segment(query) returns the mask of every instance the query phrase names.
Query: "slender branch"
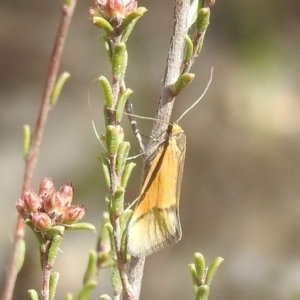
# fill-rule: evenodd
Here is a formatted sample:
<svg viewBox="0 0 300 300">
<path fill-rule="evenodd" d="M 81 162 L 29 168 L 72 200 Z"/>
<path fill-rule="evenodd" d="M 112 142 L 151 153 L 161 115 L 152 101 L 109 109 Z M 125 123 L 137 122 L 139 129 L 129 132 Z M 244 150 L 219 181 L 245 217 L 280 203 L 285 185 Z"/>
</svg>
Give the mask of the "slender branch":
<svg viewBox="0 0 300 300">
<path fill-rule="evenodd" d="M 174 26 L 171 40 L 170 49 L 168 55 L 163 87 L 157 110 L 156 118 L 164 122 L 155 122 L 152 132 L 152 136 L 157 137 L 162 137 L 162 135 L 166 130 L 170 119 L 174 101 L 174 97 L 171 96 L 170 91 L 170 87 L 179 77 L 182 65 L 182 61 L 184 50 L 184 37 L 187 32 L 187 19 L 188 9 L 190 4 L 190 0 L 175 0 L 174 17 Z M 141 284 L 143 273 L 145 258 L 133 258 L 133 256 L 127 265 L 127 274 L 131 289 L 131 295 L 124 294 L 124 300 L 138 300 L 139 298 Z M 153 154 L 157 148 L 158 144 L 157 140 L 151 139 L 144 158 L 143 174 L 143 178 L 145 178 L 152 160 Z"/>
<path fill-rule="evenodd" d="M 175 0 L 174 15 L 174 24 L 167 61 L 162 90 L 157 109 L 156 115 L 156 119 L 164 121 L 163 122 L 157 121 L 154 124 L 151 136 L 155 137 L 159 139 L 163 139 L 170 120 L 175 98 L 170 94 L 170 88 L 178 78 L 181 72 L 185 44 L 184 37 L 187 32 L 187 21 L 188 11 L 190 4 L 190 0 Z M 158 145 L 157 139 L 150 139 L 148 150 L 145 156 L 145 164 L 146 168 L 144 174 L 146 174 L 148 170 L 147 164 L 149 165 Z"/>
<path fill-rule="evenodd" d="M 51 57 L 47 74 L 45 86 L 40 109 L 33 136 L 31 148 L 28 156 L 26 162 L 25 170 L 24 174 L 22 194 L 31 188 L 33 175 L 36 167 L 37 160 L 39 155 L 40 147 L 49 111 L 51 110 L 50 99 L 57 76 L 59 66 L 66 38 L 72 17 L 76 4 L 76 0 L 72 0 L 72 4 L 68 6 L 63 4 L 62 9 L 62 15 Z M 10 300 L 12 297 L 18 271 L 17 267 L 20 244 L 24 237 L 25 231 L 25 225 L 20 217 L 19 217 L 17 221 L 14 239 L 11 259 L 9 263 L 8 271 L 6 277 L 2 300 Z"/>
</svg>

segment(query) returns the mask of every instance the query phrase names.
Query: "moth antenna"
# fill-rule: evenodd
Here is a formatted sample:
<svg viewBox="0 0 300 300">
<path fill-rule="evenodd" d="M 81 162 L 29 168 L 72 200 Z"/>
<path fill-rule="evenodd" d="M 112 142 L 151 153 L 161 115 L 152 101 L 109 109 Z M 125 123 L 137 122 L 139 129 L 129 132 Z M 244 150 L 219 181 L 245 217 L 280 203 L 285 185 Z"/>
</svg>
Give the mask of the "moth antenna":
<svg viewBox="0 0 300 300">
<path fill-rule="evenodd" d="M 128 207 L 127 207 L 125 211 L 128 211 L 130 208 L 131 210 L 131 208 L 135 203 L 139 201 L 140 198 L 138 196 L 136 199 L 132 201 Z"/>
<path fill-rule="evenodd" d="M 211 70 L 210 78 L 208 83 L 204 91 L 200 97 L 185 111 L 183 113 L 178 119 L 176 122 L 177 123 L 192 109 L 202 100 L 209 88 L 212 81 L 213 75 L 213 67 Z"/>
</svg>

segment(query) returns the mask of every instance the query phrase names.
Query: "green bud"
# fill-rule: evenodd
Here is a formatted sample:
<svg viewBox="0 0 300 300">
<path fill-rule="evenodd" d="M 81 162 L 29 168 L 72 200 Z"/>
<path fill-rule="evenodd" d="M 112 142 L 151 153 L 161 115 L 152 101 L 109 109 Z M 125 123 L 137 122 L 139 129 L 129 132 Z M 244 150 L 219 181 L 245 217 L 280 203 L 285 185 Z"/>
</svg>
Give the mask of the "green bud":
<svg viewBox="0 0 300 300">
<path fill-rule="evenodd" d="M 104 76 L 100 76 L 99 80 L 102 86 L 104 93 L 106 102 L 105 100 L 105 103 L 106 107 L 111 109 L 113 106 L 113 95 L 111 86 L 108 80 Z"/>
<path fill-rule="evenodd" d="M 106 20 L 103 18 L 99 16 L 94 16 L 92 19 L 92 23 L 97 26 L 103 29 L 110 35 L 114 33 L 114 29 L 110 23 Z"/>
<path fill-rule="evenodd" d="M 119 146 L 119 141 L 120 139 L 119 132 L 116 126 L 112 125 L 108 125 L 106 128 L 106 140 L 105 138 L 108 153 L 110 154 L 108 155 L 114 155 L 117 153 Z"/>
<path fill-rule="evenodd" d="M 29 295 L 31 300 L 39 300 L 39 297 L 37 292 L 36 291 L 36 290 L 31 289 L 29 290 L 28 291 Z"/>
<path fill-rule="evenodd" d="M 195 294 L 198 289 L 199 285 L 197 276 L 196 271 L 195 264 L 189 264 L 189 267 L 192 278 L 194 290 Z"/>
<path fill-rule="evenodd" d="M 210 18 L 210 9 L 208 8 L 202 8 L 198 10 L 198 16 L 196 22 L 196 27 L 198 32 L 205 32 L 207 29 L 209 24 Z"/>
<path fill-rule="evenodd" d="M 210 285 L 211 282 L 217 270 L 224 260 L 222 257 L 218 257 L 214 259 L 214 260 L 209 267 L 207 273 L 206 277 L 205 284 Z"/>
<path fill-rule="evenodd" d="M 92 281 L 87 282 L 83 287 L 80 292 L 77 298 L 77 300 L 82 300 L 91 299 L 91 295 L 94 290 L 95 289 L 97 285 L 97 281 L 94 280 L 90 280 Z"/>
<path fill-rule="evenodd" d="M 115 252 L 115 247 L 113 233 L 113 228 L 111 224 L 112 223 L 108 223 L 106 224 L 105 225 L 105 226 L 109 233 L 111 246 L 111 251 L 112 255 L 115 255 L 116 251 Z"/>
<path fill-rule="evenodd" d="M 23 128 L 23 154 L 24 158 L 27 158 L 28 155 L 30 150 L 31 142 L 31 130 L 29 125 L 24 125 Z"/>
<path fill-rule="evenodd" d="M 116 109 L 116 120 L 117 122 L 121 122 L 121 121 L 123 114 L 126 103 L 128 98 L 133 92 L 131 89 L 126 89 L 122 94 L 117 104 Z"/>
<path fill-rule="evenodd" d="M 52 92 L 50 100 L 50 104 L 53 106 L 56 104 L 60 94 L 67 80 L 70 76 L 70 73 L 66 72 L 63 72 L 59 77 L 55 84 L 55 85 Z"/>
<path fill-rule="evenodd" d="M 123 172 L 121 180 L 121 187 L 126 188 L 128 181 L 133 170 L 136 165 L 135 163 L 131 162 L 127 164 L 126 165 Z"/>
<path fill-rule="evenodd" d="M 102 167 L 106 184 L 109 189 L 110 187 L 111 182 L 110 177 L 110 165 L 109 160 L 106 155 L 102 153 L 98 158 L 101 162 L 102 163 Z"/>
<path fill-rule="evenodd" d="M 119 177 L 122 173 L 124 169 L 125 163 L 126 165 L 126 160 L 128 156 L 130 148 L 130 143 L 128 142 L 121 142 L 119 146 L 118 153 L 117 151 L 116 164 L 116 172 Z"/>
<path fill-rule="evenodd" d="M 109 126 L 111 123 L 111 116 L 110 109 L 106 107 L 106 106 L 105 104 L 103 108 L 104 116 L 104 121 L 105 127 Z"/>
<path fill-rule="evenodd" d="M 120 43 L 116 45 L 114 51 L 112 58 L 112 68 L 113 76 L 121 79 L 122 77 L 123 79 L 126 71 L 127 63 L 128 56 L 125 43 Z"/>
<path fill-rule="evenodd" d="M 21 270 L 24 262 L 26 250 L 26 245 L 24 240 L 22 239 L 21 241 L 20 239 L 17 245 L 18 246 L 17 251 L 18 258 L 17 261 L 17 268 L 18 272 Z"/>
<path fill-rule="evenodd" d="M 185 36 L 186 53 L 185 54 L 184 63 L 186 64 L 192 59 L 194 47 L 193 42 L 189 36 Z"/>
<path fill-rule="evenodd" d="M 94 231 L 92 232 L 96 233 L 96 229 L 94 225 L 90 223 L 87 223 L 83 222 L 81 223 L 77 223 L 69 225 L 65 225 L 66 229 L 69 230 L 81 230 Z"/>
<path fill-rule="evenodd" d="M 60 274 L 57 272 L 55 272 L 50 275 L 49 293 L 49 300 L 53 300 L 54 299 L 57 287 Z"/>
<path fill-rule="evenodd" d="M 51 240 L 51 245 L 48 254 L 48 264 L 51 266 L 53 266 L 58 253 L 59 247 L 60 244 L 63 239 L 63 236 L 59 235 L 54 235 L 52 239 Z"/>
<path fill-rule="evenodd" d="M 117 264 L 115 262 L 114 264 L 111 271 L 111 283 L 114 290 L 114 291 L 118 291 L 122 290 L 122 284 L 121 280 L 120 275 Z"/>
<path fill-rule="evenodd" d="M 181 75 L 174 84 L 171 92 L 174 97 L 178 95 L 180 93 L 191 83 L 195 76 L 195 74 L 190 73 L 186 73 L 182 75 Z"/>
<path fill-rule="evenodd" d="M 194 256 L 195 264 L 196 274 L 198 281 L 198 282 L 202 284 L 205 278 L 206 273 L 205 266 L 205 261 L 204 256 L 200 253 L 195 253 Z"/>
<path fill-rule="evenodd" d="M 119 188 L 119 190 L 118 188 L 114 194 L 112 204 L 112 212 L 114 216 L 119 216 L 123 213 L 124 209 L 124 199 L 125 189 Z"/>
<path fill-rule="evenodd" d="M 48 231 L 47 229 L 46 235 L 47 237 L 51 237 L 57 235 L 63 236 L 64 235 L 65 227 L 61 225 L 56 225 L 58 226 L 52 226 Z"/>
<path fill-rule="evenodd" d="M 121 31 L 123 32 L 121 40 L 122 42 L 126 43 L 126 42 L 139 18 L 144 15 L 147 11 L 147 9 L 143 7 L 138 7 L 135 11 L 130 14 L 125 18 L 120 26 Z"/>
<path fill-rule="evenodd" d="M 97 261 L 98 259 L 97 254 L 95 250 L 91 250 L 89 253 L 89 258 L 87 268 L 84 275 L 83 283 L 86 284 L 87 282 L 92 280 L 95 279 L 95 278 L 97 274 Z"/>
</svg>

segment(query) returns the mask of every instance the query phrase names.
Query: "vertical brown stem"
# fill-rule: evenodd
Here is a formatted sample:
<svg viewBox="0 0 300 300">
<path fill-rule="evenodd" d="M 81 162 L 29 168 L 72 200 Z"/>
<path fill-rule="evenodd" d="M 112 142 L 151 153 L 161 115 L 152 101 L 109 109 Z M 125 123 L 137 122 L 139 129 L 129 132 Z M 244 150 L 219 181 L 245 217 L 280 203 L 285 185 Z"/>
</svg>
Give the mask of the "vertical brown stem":
<svg viewBox="0 0 300 300">
<path fill-rule="evenodd" d="M 35 170 L 45 126 L 50 109 L 52 108 L 50 102 L 51 95 L 57 76 L 59 66 L 66 38 L 72 17 L 76 4 L 76 0 L 73 0 L 71 6 L 63 5 L 62 10 L 62 15 L 52 53 L 47 74 L 45 86 L 40 108 L 32 140 L 31 149 L 26 161 L 23 183 L 22 194 L 31 188 L 33 175 Z M 12 297 L 18 271 L 17 267 L 19 254 L 20 245 L 24 237 L 25 231 L 25 226 L 22 219 L 19 217 L 17 221 L 15 232 L 11 259 L 10 260 L 4 288 L 1 300 L 10 300 Z"/>
</svg>

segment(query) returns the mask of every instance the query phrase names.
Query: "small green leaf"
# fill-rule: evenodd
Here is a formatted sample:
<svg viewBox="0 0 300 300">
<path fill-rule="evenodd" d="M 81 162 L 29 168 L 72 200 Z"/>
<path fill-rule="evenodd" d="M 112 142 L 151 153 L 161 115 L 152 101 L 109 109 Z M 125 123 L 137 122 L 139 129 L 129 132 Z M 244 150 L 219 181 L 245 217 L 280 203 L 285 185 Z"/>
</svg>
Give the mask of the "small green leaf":
<svg viewBox="0 0 300 300">
<path fill-rule="evenodd" d="M 26 245 L 24 240 L 22 239 L 23 240 L 19 240 L 17 252 L 18 257 L 17 264 L 17 268 L 18 272 L 21 270 L 24 262 L 26 250 Z"/>
<path fill-rule="evenodd" d="M 87 223 L 84 222 L 80 223 L 76 223 L 68 225 L 65 225 L 66 229 L 69 230 L 84 230 L 96 232 L 96 229 L 94 225 L 90 223 Z"/>
<path fill-rule="evenodd" d="M 24 125 L 23 128 L 23 154 L 24 158 L 27 158 L 28 155 L 30 150 L 31 144 L 31 130 L 29 125 Z"/>
<path fill-rule="evenodd" d="M 53 226 L 47 230 L 45 234 L 46 234 L 47 237 L 51 237 L 57 235 L 63 236 L 64 235 L 65 227 L 61 225 L 56 225 L 58 226 Z"/>
<path fill-rule="evenodd" d="M 205 266 L 205 261 L 204 256 L 200 253 L 195 253 L 194 256 L 195 263 L 196 275 L 199 283 L 202 284 L 205 278 L 206 273 Z"/>
<path fill-rule="evenodd" d="M 92 293 L 96 287 L 97 285 L 97 281 L 90 281 L 86 283 L 81 290 L 77 298 L 77 300 L 89 300 Z"/>
<path fill-rule="evenodd" d="M 192 278 L 194 291 L 196 294 L 197 289 L 198 291 L 199 284 L 196 272 L 195 264 L 189 264 L 189 267 Z"/>
<path fill-rule="evenodd" d="M 53 106 L 56 104 L 60 94 L 67 80 L 70 76 L 70 73 L 66 72 L 63 72 L 59 77 L 55 84 L 50 100 L 50 104 Z"/>
<path fill-rule="evenodd" d="M 59 276 L 60 274 L 57 272 L 55 272 L 51 274 L 50 277 L 49 295 L 49 300 L 53 300 L 55 296 L 56 290 L 58 284 Z"/>
<path fill-rule="evenodd" d="M 130 14 L 125 18 L 120 26 L 121 32 L 123 31 L 122 37 L 121 40 L 122 42 L 126 43 L 136 23 L 142 15 L 143 16 L 147 11 L 147 9 L 143 7 L 140 7 Z"/>
<path fill-rule="evenodd" d="M 123 114 L 126 103 L 129 97 L 133 92 L 131 89 L 126 89 L 124 93 L 123 92 L 117 104 L 116 109 L 116 121 L 119 122 L 121 121 Z"/>
<path fill-rule="evenodd" d="M 196 22 L 196 27 L 198 32 L 205 32 L 207 29 L 209 24 L 210 18 L 210 9 L 208 8 L 202 8 L 198 10 L 198 14 Z"/>
<path fill-rule="evenodd" d="M 92 19 L 92 23 L 97 26 L 103 29 L 110 35 L 114 33 L 114 29 L 110 23 L 106 20 L 103 18 L 98 16 L 94 16 Z"/>
<path fill-rule="evenodd" d="M 121 180 L 121 187 L 126 188 L 128 181 L 133 170 L 136 165 L 135 163 L 131 162 L 127 164 L 126 165 L 123 172 Z"/>
<path fill-rule="evenodd" d="M 113 228 L 111 224 L 112 223 L 108 223 L 104 225 L 106 226 L 105 227 L 108 231 L 110 238 L 111 247 L 111 251 L 112 255 L 115 255 L 115 251 L 116 253 L 115 248 L 114 239 L 113 232 Z"/>
<path fill-rule="evenodd" d="M 114 51 L 112 58 L 112 68 L 113 76 L 115 79 L 116 80 L 117 78 L 121 80 L 122 78 L 123 80 L 126 71 L 128 55 L 126 48 L 126 44 L 124 43 L 120 43 L 116 45 Z"/>
<path fill-rule="evenodd" d="M 189 73 L 185 73 L 180 76 L 174 84 L 171 92 L 174 97 L 176 96 L 184 90 L 193 80 L 195 76 L 195 74 Z"/>
<path fill-rule="evenodd" d="M 193 42 L 189 36 L 185 36 L 186 51 L 184 61 L 185 65 L 186 64 L 192 59 L 194 47 Z"/>
<path fill-rule="evenodd" d="M 59 247 L 60 244 L 64 237 L 58 234 L 56 235 L 54 235 L 51 241 L 51 245 L 48 254 L 48 264 L 51 266 L 53 266 L 58 253 Z"/>
<path fill-rule="evenodd" d="M 211 282 L 217 270 L 224 260 L 222 257 L 218 257 L 214 259 L 214 260 L 209 267 L 207 273 L 206 277 L 205 284 L 210 285 Z"/>
<path fill-rule="evenodd" d="M 119 146 L 120 140 L 120 136 L 119 131 L 117 127 L 113 125 L 108 125 L 106 128 L 106 140 L 105 138 L 108 153 L 110 154 L 108 155 L 114 155 L 117 153 Z"/>
<path fill-rule="evenodd" d="M 124 207 L 124 199 L 125 189 L 121 188 L 118 188 L 114 194 L 111 208 L 112 210 L 112 212 L 115 217 L 119 216 L 123 213 Z"/>
<path fill-rule="evenodd" d="M 32 290 L 28 290 L 29 295 L 31 299 L 32 300 L 39 300 L 39 297 L 37 292 L 35 291 L 37 290 L 30 289 Z"/>
<path fill-rule="evenodd" d="M 104 172 L 104 177 L 107 187 L 109 188 L 111 183 L 110 174 L 110 165 L 109 160 L 106 155 L 107 154 L 102 153 L 98 158 L 99 158 L 102 164 L 103 174 Z"/>
<path fill-rule="evenodd" d="M 91 250 L 89 253 L 89 259 L 87 268 L 84 277 L 84 281 L 83 279 L 84 284 L 91 280 L 94 280 L 97 272 L 97 261 L 98 259 L 97 254 L 95 250 Z"/>
<path fill-rule="evenodd" d="M 121 142 L 119 146 L 118 153 L 117 151 L 116 164 L 116 172 L 119 177 L 122 173 L 124 169 L 125 163 L 126 165 L 126 160 L 128 156 L 130 148 L 130 143 L 128 142 Z"/>
<path fill-rule="evenodd" d="M 113 106 L 113 95 L 111 86 L 108 80 L 104 76 L 100 76 L 99 80 L 102 86 L 104 92 L 105 98 L 105 104 L 107 108 L 112 108 Z"/>
<path fill-rule="evenodd" d="M 111 282 L 115 295 L 117 290 L 117 294 L 121 289 L 122 291 L 122 284 L 121 280 L 120 275 L 117 264 L 115 262 L 114 264 L 111 271 Z"/>
</svg>

